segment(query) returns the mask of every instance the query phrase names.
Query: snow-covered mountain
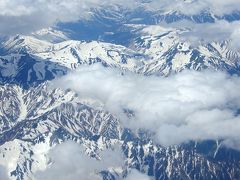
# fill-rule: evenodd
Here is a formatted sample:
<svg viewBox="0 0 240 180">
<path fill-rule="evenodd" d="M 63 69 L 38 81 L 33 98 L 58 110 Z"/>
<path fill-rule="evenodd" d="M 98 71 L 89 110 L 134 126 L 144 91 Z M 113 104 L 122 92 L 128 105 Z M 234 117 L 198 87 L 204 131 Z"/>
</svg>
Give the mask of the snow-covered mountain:
<svg viewBox="0 0 240 180">
<path fill-rule="evenodd" d="M 0 165 L 5 167 L 10 178 L 20 180 L 34 179 L 35 173 L 46 168 L 51 165 L 46 156 L 50 150 L 58 144 L 68 140 L 72 140 L 83 145 L 87 155 L 97 158 L 99 151 L 116 146 L 120 146 L 125 156 L 126 164 L 122 172 L 111 170 L 102 173 L 103 179 L 123 179 L 128 169 L 134 168 L 156 179 L 164 180 L 173 179 L 215 179 L 227 180 L 240 179 L 240 152 L 226 147 L 219 141 L 212 140 L 191 142 L 174 146 L 164 147 L 153 141 L 150 134 L 141 129 L 135 132 L 123 126 L 117 118 L 105 110 L 103 105 L 96 109 L 94 99 L 88 100 L 83 99 L 70 90 L 63 91 L 59 89 L 49 88 L 51 80 L 64 75 L 82 65 L 92 65 L 98 63 L 106 67 L 112 67 L 120 69 L 123 73 L 129 71 L 140 74 L 166 76 L 172 73 L 177 73 L 186 69 L 198 70 L 209 69 L 225 71 L 232 74 L 240 74 L 240 53 L 229 46 L 228 41 L 194 45 L 190 42 L 182 39 L 180 35 L 190 29 L 172 28 L 158 24 L 163 21 L 169 23 L 185 19 L 196 23 L 213 22 L 217 19 L 225 19 L 229 21 L 240 20 L 240 12 L 238 12 L 220 17 L 208 12 L 197 15 L 187 16 L 177 12 L 158 12 L 139 8 L 133 11 L 120 7 L 115 6 L 108 9 L 94 9 L 92 19 L 73 24 L 68 23 L 60 24 L 56 27 L 41 30 L 29 35 L 18 35 L 4 38 L 0 44 L 0 95 L 1 99 L 0 106 Z"/>
</svg>

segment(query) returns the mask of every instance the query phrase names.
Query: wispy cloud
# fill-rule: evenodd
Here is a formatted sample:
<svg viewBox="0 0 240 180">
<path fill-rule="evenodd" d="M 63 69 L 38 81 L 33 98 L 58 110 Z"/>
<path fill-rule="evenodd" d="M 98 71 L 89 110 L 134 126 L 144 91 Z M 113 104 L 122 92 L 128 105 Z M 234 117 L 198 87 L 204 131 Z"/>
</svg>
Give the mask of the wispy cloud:
<svg viewBox="0 0 240 180">
<path fill-rule="evenodd" d="M 81 97 L 90 98 L 101 101 L 104 105 L 104 108 L 119 118 L 125 127 L 136 129 L 141 128 L 149 130 L 155 134 L 155 139 L 161 144 L 167 146 L 187 142 L 191 140 L 224 139 L 229 144 L 238 146 L 240 134 L 240 117 L 237 113 L 240 105 L 240 78 L 236 76 L 231 76 L 222 72 L 202 71 L 204 72 L 187 71 L 165 78 L 152 76 L 148 77 L 134 74 L 125 74 L 123 77 L 117 69 L 106 69 L 100 66 L 95 66 L 91 67 L 85 66 L 71 73 L 64 77 L 53 82 L 56 87 L 69 88 L 77 92 Z M 134 119 L 127 119 L 122 109 L 128 109 L 134 111 L 135 115 Z"/>
</svg>

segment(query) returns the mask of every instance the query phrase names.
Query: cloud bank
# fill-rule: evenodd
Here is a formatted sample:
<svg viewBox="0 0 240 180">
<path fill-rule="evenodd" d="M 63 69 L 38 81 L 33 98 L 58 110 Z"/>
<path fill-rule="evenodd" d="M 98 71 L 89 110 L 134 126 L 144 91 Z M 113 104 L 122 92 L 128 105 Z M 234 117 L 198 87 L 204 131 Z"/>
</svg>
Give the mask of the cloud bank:
<svg viewBox="0 0 240 180">
<path fill-rule="evenodd" d="M 106 150 L 100 154 L 100 160 L 97 160 L 86 155 L 83 149 L 79 144 L 72 142 L 65 142 L 65 143 L 58 145 L 49 152 L 48 157 L 51 162 L 49 168 L 44 171 L 40 171 L 35 174 L 36 180 L 51 180 L 55 179 L 62 180 L 74 180 L 78 179 L 89 180 L 98 180 L 103 179 L 99 173 L 103 170 L 108 170 L 108 168 L 117 168 L 122 167 L 124 163 L 124 159 L 122 154 L 119 149 L 111 150 Z"/>
<path fill-rule="evenodd" d="M 107 110 L 119 118 L 125 127 L 136 129 L 142 128 L 154 132 L 156 141 L 165 146 L 178 144 L 192 140 L 199 140 L 214 139 L 223 140 L 233 147 L 237 148 L 239 144 L 240 130 L 240 118 L 239 114 L 240 100 L 240 78 L 236 76 L 230 76 L 223 72 L 217 72 L 205 71 L 201 72 L 191 71 L 186 71 L 166 78 L 152 76 L 148 77 L 129 73 L 122 76 L 118 70 L 105 68 L 98 66 L 85 66 L 53 82 L 54 87 L 69 88 L 77 92 L 80 97 L 93 99 L 102 102 L 104 106 L 103 108 Z M 122 109 L 128 109 L 133 111 L 135 115 L 132 119 L 127 118 Z"/>
</svg>

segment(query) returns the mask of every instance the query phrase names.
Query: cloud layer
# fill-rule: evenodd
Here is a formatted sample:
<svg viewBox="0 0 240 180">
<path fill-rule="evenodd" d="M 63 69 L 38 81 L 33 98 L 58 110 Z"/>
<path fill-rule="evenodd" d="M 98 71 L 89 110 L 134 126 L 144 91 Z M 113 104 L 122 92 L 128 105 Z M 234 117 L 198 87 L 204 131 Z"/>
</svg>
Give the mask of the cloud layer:
<svg viewBox="0 0 240 180">
<path fill-rule="evenodd" d="M 120 119 L 124 126 L 134 129 L 142 128 L 151 131 L 155 134 L 155 139 L 161 144 L 167 146 L 187 142 L 191 140 L 224 139 L 229 145 L 237 147 L 239 145 L 240 129 L 240 118 L 238 110 L 240 106 L 240 78 L 236 76 L 231 76 L 221 72 L 202 71 L 204 72 L 187 71 L 165 78 L 152 76 L 148 77 L 134 74 L 127 74 L 123 76 L 118 70 L 104 68 L 100 66 L 87 66 L 79 69 L 53 82 L 55 87 L 69 88 L 77 92 L 80 97 L 94 99 L 103 103 L 105 109 L 109 111 Z M 133 119 L 128 119 L 122 109 L 128 109 L 134 111 L 135 115 Z"/>
</svg>

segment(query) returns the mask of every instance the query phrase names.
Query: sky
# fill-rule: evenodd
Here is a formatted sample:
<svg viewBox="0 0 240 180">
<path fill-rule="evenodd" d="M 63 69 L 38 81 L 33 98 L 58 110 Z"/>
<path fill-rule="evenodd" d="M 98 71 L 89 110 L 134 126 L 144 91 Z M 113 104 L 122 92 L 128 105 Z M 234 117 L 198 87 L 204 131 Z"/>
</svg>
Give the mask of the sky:
<svg viewBox="0 0 240 180">
<path fill-rule="evenodd" d="M 221 72 L 209 71 L 208 70 L 199 72 L 193 71 L 184 71 L 167 77 L 147 76 L 131 73 L 126 73 L 123 77 L 118 69 L 106 68 L 99 65 L 94 66 L 84 66 L 59 79 L 53 80 L 53 87 L 65 89 L 71 89 L 78 93 L 79 97 L 97 100 L 103 104 L 102 107 L 114 115 L 120 120 L 124 127 L 130 128 L 135 131 L 140 128 L 148 130 L 154 134 L 154 140 L 159 144 L 166 146 L 179 144 L 193 140 L 224 140 L 223 144 L 236 149 L 240 149 L 240 116 L 237 111 L 240 106 L 240 77 Z M 134 112 L 135 116 L 129 120 L 122 109 L 128 109 Z"/>
</svg>

